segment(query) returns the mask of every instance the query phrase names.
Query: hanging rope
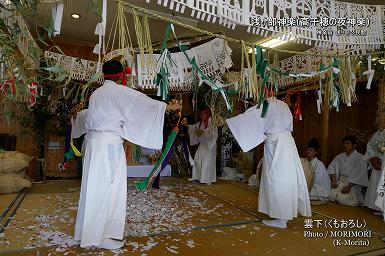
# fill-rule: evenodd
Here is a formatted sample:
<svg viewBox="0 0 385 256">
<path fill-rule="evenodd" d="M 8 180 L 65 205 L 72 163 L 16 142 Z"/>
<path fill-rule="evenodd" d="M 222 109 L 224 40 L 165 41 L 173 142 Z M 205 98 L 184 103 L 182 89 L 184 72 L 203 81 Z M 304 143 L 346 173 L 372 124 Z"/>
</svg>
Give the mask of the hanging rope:
<svg viewBox="0 0 385 256">
<path fill-rule="evenodd" d="M 110 53 L 111 52 L 118 48 L 117 55 L 118 56 L 122 56 L 122 62 L 126 62 L 128 61 L 124 58 L 126 51 L 131 52 L 132 56 L 135 56 L 135 52 L 132 46 L 132 41 L 127 20 L 126 21 L 125 10 L 124 12 L 125 7 L 123 2 L 118 2 L 117 10 L 112 26 L 107 43 L 106 49 L 110 49 Z M 117 44 L 116 49 L 115 44 Z M 130 62 L 126 64 L 131 64 Z"/>
<path fill-rule="evenodd" d="M 144 39 L 145 43 L 145 47 L 149 55 L 147 61 L 148 59 L 148 62 L 144 64 L 152 71 L 151 75 L 155 72 L 154 67 L 154 60 L 153 53 L 152 42 L 150 32 L 149 23 L 147 15 L 144 15 L 143 19 L 144 33 L 145 38 Z"/>
<path fill-rule="evenodd" d="M 134 9 L 133 8 L 132 13 L 134 19 L 134 23 L 137 41 L 138 46 L 141 59 L 141 64 L 140 62 L 142 69 L 145 65 L 144 64 L 144 57 L 145 47 L 143 39 L 143 30 L 141 22 L 136 10 Z"/>
</svg>

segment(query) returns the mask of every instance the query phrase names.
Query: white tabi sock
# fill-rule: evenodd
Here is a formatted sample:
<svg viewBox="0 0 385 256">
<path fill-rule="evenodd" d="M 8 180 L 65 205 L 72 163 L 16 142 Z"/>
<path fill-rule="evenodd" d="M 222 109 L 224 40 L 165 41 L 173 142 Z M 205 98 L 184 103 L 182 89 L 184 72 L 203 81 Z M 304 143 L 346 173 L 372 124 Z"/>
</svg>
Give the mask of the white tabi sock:
<svg viewBox="0 0 385 256">
<path fill-rule="evenodd" d="M 110 250 L 118 249 L 124 246 L 125 243 L 120 241 L 114 240 L 110 238 L 106 238 L 101 245 L 97 246 L 97 247 Z"/>
<path fill-rule="evenodd" d="M 287 227 L 287 220 L 283 219 L 274 219 L 272 220 L 264 220 L 261 222 L 265 225 L 278 228 L 286 229 Z"/>
</svg>

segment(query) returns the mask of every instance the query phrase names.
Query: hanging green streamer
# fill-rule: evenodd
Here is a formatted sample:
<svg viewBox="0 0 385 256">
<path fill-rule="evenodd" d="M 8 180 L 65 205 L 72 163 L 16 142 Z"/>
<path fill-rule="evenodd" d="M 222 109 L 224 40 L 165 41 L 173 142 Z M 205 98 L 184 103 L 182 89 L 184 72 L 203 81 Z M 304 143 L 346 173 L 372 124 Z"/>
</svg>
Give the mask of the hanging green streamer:
<svg viewBox="0 0 385 256">
<path fill-rule="evenodd" d="M 75 155 L 75 153 L 71 147 L 70 147 L 69 151 L 64 154 L 65 158 L 68 160 L 72 159 Z"/>
<path fill-rule="evenodd" d="M 148 187 L 148 186 L 154 178 L 155 177 L 159 174 L 161 165 L 171 148 L 177 135 L 177 131 L 173 130 L 170 135 L 169 135 L 164 149 L 162 152 L 161 156 L 153 168 L 151 172 L 148 177 L 147 177 L 143 180 L 135 182 L 135 185 L 138 190 L 143 190 Z"/>
<path fill-rule="evenodd" d="M 159 65 L 159 70 L 155 77 L 155 83 L 158 88 L 157 96 L 161 96 L 162 100 L 166 100 L 168 95 L 169 82 L 168 79 L 169 75 L 167 63 L 166 64 L 167 59 L 169 60 L 170 64 L 175 66 L 176 65 L 172 59 L 171 60 L 171 55 L 167 48 L 167 42 L 169 38 L 171 30 L 172 30 L 171 26 L 171 22 L 167 26 L 162 44 L 162 47 L 160 52 L 161 54 L 157 64 L 158 67 Z"/>
<path fill-rule="evenodd" d="M 136 145 L 135 156 L 135 158 L 136 162 L 140 162 L 141 155 L 140 150 L 140 146 Z"/>
<path fill-rule="evenodd" d="M 263 101 L 263 106 L 261 116 L 263 118 L 265 118 L 268 111 L 269 103 L 266 99 Z"/>
<path fill-rule="evenodd" d="M 257 108 L 260 108 L 262 103 L 263 105 L 263 109 L 261 115 L 261 117 L 265 117 L 268 109 L 268 102 L 264 99 L 266 99 L 265 90 L 266 85 L 268 82 L 270 78 L 267 74 L 266 76 L 266 70 L 268 65 L 268 61 L 265 57 L 263 53 L 262 49 L 258 44 L 255 49 L 256 53 L 256 70 L 257 74 L 259 74 L 262 79 L 260 83 L 260 87 L 261 89 L 259 93 Z"/>
</svg>

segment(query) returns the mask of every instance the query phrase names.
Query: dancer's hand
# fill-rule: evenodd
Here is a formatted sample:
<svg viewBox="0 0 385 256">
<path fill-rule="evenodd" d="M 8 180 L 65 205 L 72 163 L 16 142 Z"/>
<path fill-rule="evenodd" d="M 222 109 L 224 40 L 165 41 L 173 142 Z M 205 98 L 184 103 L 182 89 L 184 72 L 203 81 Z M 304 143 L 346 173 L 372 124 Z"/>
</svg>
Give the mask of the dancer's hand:
<svg viewBox="0 0 385 256">
<path fill-rule="evenodd" d="M 182 118 L 181 125 L 182 125 L 186 127 L 190 126 L 189 125 L 187 122 L 187 120 L 185 117 L 183 120 Z"/>
<path fill-rule="evenodd" d="M 382 160 L 380 158 L 376 157 L 373 157 L 369 159 L 370 162 L 373 167 L 377 170 L 381 170 Z"/>
<path fill-rule="evenodd" d="M 195 134 L 199 137 L 203 135 L 204 131 L 200 129 L 196 129 L 195 132 Z"/>
<path fill-rule="evenodd" d="M 77 113 L 81 111 L 83 107 L 83 105 L 84 104 L 80 103 L 78 104 L 71 109 L 71 114 L 72 118 L 76 119 Z"/>
<path fill-rule="evenodd" d="M 181 109 L 181 104 L 177 101 L 173 102 L 175 103 L 171 103 L 171 104 L 166 106 L 166 110 L 169 111 L 177 111 Z"/>
</svg>

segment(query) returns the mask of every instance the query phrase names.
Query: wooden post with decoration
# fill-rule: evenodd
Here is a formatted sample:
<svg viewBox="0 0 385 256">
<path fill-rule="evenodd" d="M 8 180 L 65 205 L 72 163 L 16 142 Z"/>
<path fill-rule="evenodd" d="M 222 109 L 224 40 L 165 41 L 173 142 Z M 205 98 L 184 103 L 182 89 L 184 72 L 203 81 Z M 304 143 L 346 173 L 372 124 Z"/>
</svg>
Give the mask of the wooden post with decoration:
<svg viewBox="0 0 385 256">
<path fill-rule="evenodd" d="M 377 126 L 377 130 L 380 130 L 385 129 L 385 75 L 380 81 L 379 85 L 378 102 L 377 121 L 378 119 Z"/>
<path fill-rule="evenodd" d="M 325 97 L 323 101 L 323 108 L 322 112 L 323 116 L 322 121 L 322 134 L 321 139 L 322 157 L 323 163 L 328 164 L 327 159 L 328 161 L 328 154 L 327 156 L 328 150 L 328 145 L 329 117 L 329 112 L 330 106 L 329 102 L 328 97 Z"/>
</svg>

